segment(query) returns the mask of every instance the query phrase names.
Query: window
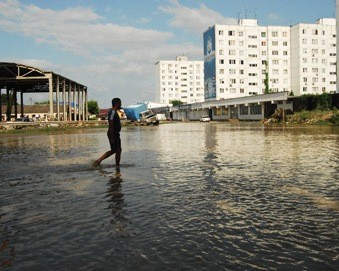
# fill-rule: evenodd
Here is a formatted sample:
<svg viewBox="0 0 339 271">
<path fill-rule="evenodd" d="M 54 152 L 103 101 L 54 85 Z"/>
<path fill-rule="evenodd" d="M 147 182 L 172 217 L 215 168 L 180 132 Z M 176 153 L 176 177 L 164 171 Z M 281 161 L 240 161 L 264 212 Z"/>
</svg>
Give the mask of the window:
<svg viewBox="0 0 339 271">
<path fill-rule="evenodd" d="M 283 37 L 287 37 L 287 32 L 285 30 L 283 33 Z"/>
<path fill-rule="evenodd" d="M 229 40 L 228 44 L 231 46 L 234 46 L 235 44 L 235 40 Z"/>
<path fill-rule="evenodd" d="M 228 35 L 231 36 L 235 36 L 235 31 L 228 31 Z"/>
<path fill-rule="evenodd" d="M 241 105 L 240 108 L 240 115 L 248 115 L 248 106 Z"/>
<path fill-rule="evenodd" d="M 261 32 L 261 37 L 266 37 L 266 32 Z"/>
<path fill-rule="evenodd" d="M 219 35 L 223 35 L 223 31 L 221 30 L 219 30 Z"/>
<path fill-rule="evenodd" d="M 243 31 L 239 31 L 239 36 L 243 36 Z"/>
<path fill-rule="evenodd" d="M 236 69 L 229 69 L 229 74 L 236 74 Z"/>
<path fill-rule="evenodd" d="M 286 56 L 288 55 L 288 52 L 287 51 L 283 51 L 283 55 Z"/>
<path fill-rule="evenodd" d="M 288 44 L 287 40 L 286 42 L 285 40 L 283 43 L 283 46 L 287 46 Z"/>
<path fill-rule="evenodd" d="M 280 53 L 276 50 L 274 50 L 273 52 L 272 50 L 272 55 L 278 55 Z"/>
<path fill-rule="evenodd" d="M 278 37 L 278 32 L 277 31 L 273 31 L 272 33 L 272 37 Z"/>
<path fill-rule="evenodd" d="M 229 62 L 229 64 L 236 64 L 236 60 L 230 59 Z"/>
<path fill-rule="evenodd" d="M 219 69 L 219 74 L 224 74 L 224 69 Z"/>
<path fill-rule="evenodd" d="M 236 79 L 230 79 L 230 84 L 236 84 Z"/>
<path fill-rule="evenodd" d="M 251 105 L 250 108 L 250 114 L 253 115 L 261 115 L 262 113 L 262 106 L 260 105 Z"/>
<path fill-rule="evenodd" d="M 278 46 L 278 41 L 272 41 L 272 46 Z"/>
<path fill-rule="evenodd" d="M 220 59 L 219 62 L 220 64 L 224 64 L 224 59 Z"/>
<path fill-rule="evenodd" d="M 266 41 L 262 41 L 261 44 L 262 46 L 266 46 Z"/>
<path fill-rule="evenodd" d="M 236 55 L 236 51 L 234 50 L 229 50 L 229 55 Z"/>
</svg>

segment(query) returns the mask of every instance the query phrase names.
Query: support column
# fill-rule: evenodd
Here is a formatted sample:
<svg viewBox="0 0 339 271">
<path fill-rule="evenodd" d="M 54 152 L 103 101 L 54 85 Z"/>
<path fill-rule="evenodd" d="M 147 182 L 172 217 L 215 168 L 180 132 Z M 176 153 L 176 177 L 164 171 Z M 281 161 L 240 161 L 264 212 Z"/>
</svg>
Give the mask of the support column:
<svg viewBox="0 0 339 271">
<path fill-rule="evenodd" d="M 59 76 L 57 76 L 56 81 L 56 106 L 57 116 L 57 120 L 60 121 L 60 110 L 59 106 L 60 90 L 60 81 Z"/>
<path fill-rule="evenodd" d="M 76 100 L 76 90 L 77 86 L 75 83 L 73 90 L 73 107 L 74 117 L 74 121 L 77 121 L 77 115 Z"/>
<path fill-rule="evenodd" d="M 72 121 L 71 108 L 71 98 L 72 84 L 73 83 L 69 82 L 68 97 L 68 120 L 71 121 Z"/>
<path fill-rule="evenodd" d="M 84 93 L 84 86 L 82 86 L 82 120 L 85 121 L 85 108 Z"/>
<path fill-rule="evenodd" d="M 16 115 L 18 114 L 17 101 L 17 91 L 15 88 L 13 91 L 14 99 L 14 103 L 15 117 L 15 118 L 19 117 Z"/>
<path fill-rule="evenodd" d="M 64 77 L 63 84 L 63 120 L 64 122 L 67 121 L 66 108 L 66 80 Z"/>
<path fill-rule="evenodd" d="M 81 116 L 80 103 L 80 86 L 78 86 L 78 93 L 77 97 L 78 107 L 78 115 L 79 113 L 78 117 L 79 122 L 81 120 Z"/>
<path fill-rule="evenodd" d="M 54 115 L 53 106 L 53 78 L 51 73 L 49 76 L 49 107 L 50 105 L 49 115 L 50 119 L 53 119 Z"/>
<path fill-rule="evenodd" d="M 86 87 L 85 92 L 85 111 L 86 121 L 88 121 L 89 114 L 88 113 L 88 92 Z"/>
<path fill-rule="evenodd" d="M 2 122 L 2 88 L 0 85 L 0 122 Z"/>
<path fill-rule="evenodd" d="M 338 44 L 339 40 L 339 0 L 336 0 L 336 45 L 337 43 L 336 50 L 336 54 L 337 58 L 336 65 L 336 93 L 339 93 L 339 58 L 339 48 Z"/>
<path fill-rule="evenodd" d="M 23 96 L 23 91 L 21 91 L 20 96 L 21 111 L 21 117 L 23 117 L 24 111 Z"/>
</svg>

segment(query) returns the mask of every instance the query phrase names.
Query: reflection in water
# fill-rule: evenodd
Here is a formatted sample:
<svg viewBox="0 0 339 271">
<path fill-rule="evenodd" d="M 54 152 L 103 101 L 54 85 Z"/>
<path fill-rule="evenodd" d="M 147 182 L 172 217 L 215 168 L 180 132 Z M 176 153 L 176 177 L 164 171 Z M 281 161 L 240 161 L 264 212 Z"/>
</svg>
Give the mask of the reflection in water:
<svg viewBox="0 0 339 271">
<path fill-rule="evenodd" d="M 264 128 L 256 124 L 246 123 L 233 125 L 225 122 L 191 123 L 174 123 L 152 127 L 125 127 L 122 131 L 123 156 L 121 168 L 124 176 L 112 166 L 113 161 L 107 161 L 98 169 L 90 168 L 90 162 L 107 149 L 106 129 L 80 130 L 73 134 L 0 136 L 0 262 L 2 266 L 11 264 L 11 270 L 232 270 L 337 270 L 339 258 L 339 207 L 339 168 L 339 131 L 334 127 L 317 129 L 309 128 Z"/>
<path fill-rule="evenodd" d="M 127 233 L 126 228 L 127 230 L 128 222 L 125 216 L 125 212 L 124 205 L 125 207 L 124 198 L 124 194 L 122 191 L 122 187 L 121 185 L 123 180 L 121 172 L 120 167 L 116 167 L 115 173 L 111 173 L 104 170 L 100 168 L 100 173 L 108 176 L 108 186 L 105 197 L 109 203 L 108 208 L 113 216 L 111 217 L 110 222 L 113 226 L 114 231 L 114 235 L 123 236 Z"/>
</svg>

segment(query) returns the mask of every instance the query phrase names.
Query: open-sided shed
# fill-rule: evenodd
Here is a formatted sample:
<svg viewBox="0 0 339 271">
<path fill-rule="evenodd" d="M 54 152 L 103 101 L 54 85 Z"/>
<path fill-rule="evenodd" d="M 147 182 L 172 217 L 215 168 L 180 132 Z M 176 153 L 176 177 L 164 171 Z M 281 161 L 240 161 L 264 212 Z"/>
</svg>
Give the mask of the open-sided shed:
<svg viewBox="0 0 339 271">
<path fill-rule="evenodd" d="M 76 120 L 88 120 L 88 109 L 87 104 L 88 94 L 87 87 L 75 81 L 50 71 L 45 71 L 38 68 L 17 63 L 0 62 L 0 104 L 2 104 L 1 97 L 2 91 L 5 90 L 7 96 L 7 100 L 9 100 L 10 92 L 13 94 L 15 115 L 17 115 L 18 109 L 18 94 L 20 94 L 21 115 L 24 115 L 24 105 L 23 100 L 24 94 L 31 93 L 49 93 L 49 115 L 51 119 L 67 121 Z M 57 105 L 56 108 L 57 112 L 54 112 L 53 102 Z M 0 108 L 0 117 L 3 113 L 1 107 Z M 54 117 L 54 113 L 57 115 Z"/>
</svg>

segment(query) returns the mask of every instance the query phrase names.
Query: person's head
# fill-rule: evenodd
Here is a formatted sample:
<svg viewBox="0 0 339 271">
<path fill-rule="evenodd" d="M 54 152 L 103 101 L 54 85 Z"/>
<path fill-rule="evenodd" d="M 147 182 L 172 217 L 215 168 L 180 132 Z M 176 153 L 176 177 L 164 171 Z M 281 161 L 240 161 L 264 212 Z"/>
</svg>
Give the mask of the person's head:
<svg viewBox="0 0 339 271">
<path fill-rule="evenodd" d="M 112 107 L 116 108 L 117 109 L 121 109 L 121 99 L 119 98 L 113 98 L 112 101 Z"/>
</svg>

